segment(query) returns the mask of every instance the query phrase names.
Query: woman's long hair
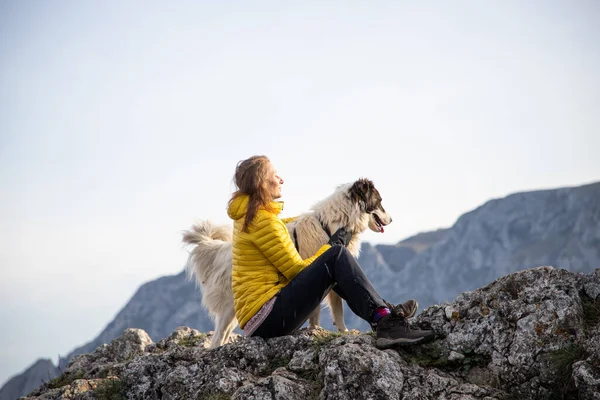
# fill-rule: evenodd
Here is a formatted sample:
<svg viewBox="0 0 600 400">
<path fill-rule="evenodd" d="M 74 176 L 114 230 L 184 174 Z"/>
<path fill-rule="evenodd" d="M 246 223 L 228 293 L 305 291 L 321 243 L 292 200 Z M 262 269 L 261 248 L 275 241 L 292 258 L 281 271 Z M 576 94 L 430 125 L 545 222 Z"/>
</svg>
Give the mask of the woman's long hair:
<svg viewBox="0 0 600 400">
<path fill-rule="evenodd" d="M 234 182 L 237 188 L 228 204 L 230 206 L 233 201 L 238 197 L 242 195 L 249 195 L 248 207 L 242 231 L 248 232 L 248 228 L 258 211 L 261 207 L 268 210 L 272 197 L 267 180 L 267 166 L 270 161 L 266 156 L 253 156 L 249 158 L 241 161 L 237 164 L 234 177 Z"/>
</svg>

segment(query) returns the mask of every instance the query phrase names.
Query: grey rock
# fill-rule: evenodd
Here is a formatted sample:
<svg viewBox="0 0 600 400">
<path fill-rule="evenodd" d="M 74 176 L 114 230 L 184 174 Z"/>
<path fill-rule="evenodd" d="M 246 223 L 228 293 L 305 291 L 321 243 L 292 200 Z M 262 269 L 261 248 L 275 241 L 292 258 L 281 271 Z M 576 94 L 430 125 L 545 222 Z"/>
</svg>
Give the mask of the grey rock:
<svg viewBox="0 0 600 400">
<path fill-rule="evenodd" d="M 584 287 L 600 283 L 599 273 L 581 274 L 546 266 L 513 273 L 502 277 L 479 289 L 461 294 L 453 302 L 431 306 L 414 319 L 413 326 L 435 329 L 438 337 L 433 342 L 409 347 L 378 350 L 373 335 L 357 332 L 339 334 L 320 329 L 311 330 L 303 329 L 293 335 L 270 339 L 237 337 L 234 341 L 216 349 L 209 349 L 210 336 L 188 327 L 179 327 L 166 338 L 154 343 L 144 331 L 130 328 L 110 343 L 73 359 L 57 385 L 44 384 L 24 399 L 96 399 L 101 388 L 112 387 L 119 395 L 129 399 L 229 398 L 234 399 L 474 399 L 531 399 L 564 398 L 597 399 L 600 387 L 600 298 L 590 298 Z M 448 319 L 447 309 L 457 310 Z"/>
</svg>

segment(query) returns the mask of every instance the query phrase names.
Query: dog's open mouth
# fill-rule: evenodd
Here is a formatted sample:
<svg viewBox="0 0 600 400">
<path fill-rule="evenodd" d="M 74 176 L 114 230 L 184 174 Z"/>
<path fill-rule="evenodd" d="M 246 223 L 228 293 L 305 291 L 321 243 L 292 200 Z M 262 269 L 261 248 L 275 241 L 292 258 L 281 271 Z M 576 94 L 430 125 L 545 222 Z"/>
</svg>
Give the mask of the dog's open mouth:
<svg viewBox="0 0 600 400">
<path fill-rule="evenodd" d="M 377 214 L 373 213 L 372 215 L 374 220 L 376 224 L 378 229 L 379 229 L 380 233 L 384 233 L 384 225 L 382 221 L 380 219 Z"/>
</svg>

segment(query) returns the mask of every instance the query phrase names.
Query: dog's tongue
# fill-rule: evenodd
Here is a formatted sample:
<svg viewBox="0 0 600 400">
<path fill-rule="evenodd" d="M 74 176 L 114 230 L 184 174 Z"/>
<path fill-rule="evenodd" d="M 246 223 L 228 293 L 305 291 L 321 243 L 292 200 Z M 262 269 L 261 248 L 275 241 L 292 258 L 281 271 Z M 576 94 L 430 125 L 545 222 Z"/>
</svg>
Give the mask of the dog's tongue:
<svg viewBox="0 0 600 400">
<path fill-rule="evenodd" d="M 384 233 L 384 228 L 382 225 L 381 227 L 380 230 L 381 228 L 380 233 Z"/>
</svg>

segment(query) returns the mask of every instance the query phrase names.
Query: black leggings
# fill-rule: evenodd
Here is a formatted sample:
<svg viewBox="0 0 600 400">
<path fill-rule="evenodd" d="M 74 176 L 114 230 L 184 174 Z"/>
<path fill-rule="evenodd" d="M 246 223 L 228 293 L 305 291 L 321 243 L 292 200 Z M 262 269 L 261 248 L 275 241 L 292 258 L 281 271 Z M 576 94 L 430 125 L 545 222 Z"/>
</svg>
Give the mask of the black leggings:
<svg viewBox="0 0 600 400">
<path fill-rule="evenodd" d="M 329 249 L 316 259 L 296 276 L 278 293 L 272 310 L 264 321 L 252 335 L 265 338 L 287 335 L 299 329 L 308 318 L 310 314 L 321 302 L 332 289 L 345 300 L 352 311 L 367 322 L 371 323 L 372 314 L 376 308 L 386 306 L 383 300 L 373 287 L 356 260 L 344 246 L 336 245 Z"/>
</svg>

